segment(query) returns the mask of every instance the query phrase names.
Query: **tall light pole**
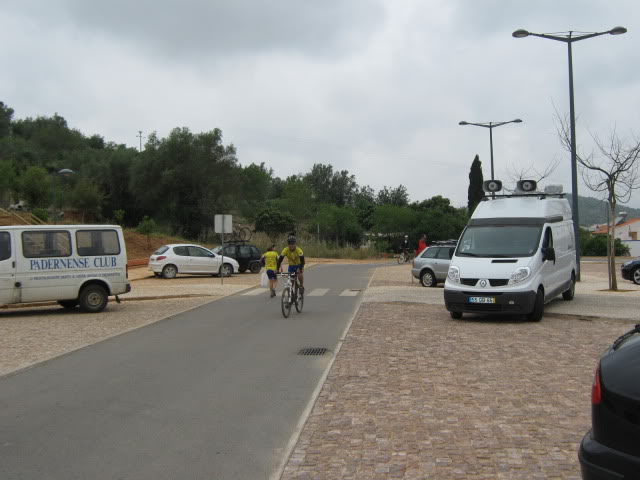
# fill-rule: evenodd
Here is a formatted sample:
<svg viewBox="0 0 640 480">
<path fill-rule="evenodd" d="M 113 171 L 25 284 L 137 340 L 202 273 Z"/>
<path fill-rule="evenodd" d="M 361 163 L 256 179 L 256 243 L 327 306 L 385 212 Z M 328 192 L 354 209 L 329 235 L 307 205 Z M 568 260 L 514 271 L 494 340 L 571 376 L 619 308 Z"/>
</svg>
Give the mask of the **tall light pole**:
<svg viewBox="0 0 640 480">
<path fill-rule="evenodd" d="M 514 120 L 502 122 L 487 122 L 475 123 L 463 121 L 459 122 L 459 125 L 472 125 L 481 127 L 488 128 L 490 133 L 490 148 L 491 170 L 491 180 L 494 180 L 494 167 L 493 150 L 492 129 L 506 124 L 513 123 L 522 123 L 522 119 L 514 119 Z"/>
<path fill-rule="evenodd" d="M 142 142 L 143 134 L 142 136 L 143 131 L 138 131 L 138 135 L 137 136 L 139 139 L 139 150 L 141 153 L 142 149 Z"/>
<path fill-rule="evenodd" d="M 581 281 L 580 268 L 580 261 L 581 253 L 579 231 L 578 197 L 577 174 L 577 156 L 576 145 L 575 122 L 574 94 L 573 79 L 572 43 L 586 39 L 607 34 L 614 35 L 619 35 L 627 32 L 626 28 L 619 26 L 608 31 L 602 32 L 589 33 L 569 31 L 565 33 L 547 34 L 539 34 L 520 29 L 513 32 L 512 36 L 516 38 L 524 38 L 528 36 L 532 36 L 559 41 L 567 43 L 568 49 L 569 84 L 570 106 L 571 164 L 572 192 L 572 212 L 574 227 L 574 235 L 576 247 L 576 277 L 577 281 Z"/>
<path fill-rule="evenodd" d="M 65 168 L 54 173 L 52 185 L 53 195 L 53 223 L 57 225 L 57 218 L 56 203 L 55 205 L 56 199 L 56 177 L 60 176 L 64 177 L 68 177 L 75 174 L 75 171 Z"/>
</svg>

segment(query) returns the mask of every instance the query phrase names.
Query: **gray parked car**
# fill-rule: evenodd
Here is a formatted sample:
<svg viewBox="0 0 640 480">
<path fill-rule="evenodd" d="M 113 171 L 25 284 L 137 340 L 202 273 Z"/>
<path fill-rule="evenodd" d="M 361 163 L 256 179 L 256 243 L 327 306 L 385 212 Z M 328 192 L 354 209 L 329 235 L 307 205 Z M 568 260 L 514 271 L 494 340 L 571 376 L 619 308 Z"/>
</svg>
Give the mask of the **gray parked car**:
<svg viewBox="0 0 640 480">
<path fill-rule="evenodd" d="M 424 250 L 413 262 L 412 275 L 419 280 L 423 287 L 435 287 L 438 282 L 444 282 L 446 279 L 451 259 L 456 247 L 456 242 L 435 242 Z"/>
</svg>

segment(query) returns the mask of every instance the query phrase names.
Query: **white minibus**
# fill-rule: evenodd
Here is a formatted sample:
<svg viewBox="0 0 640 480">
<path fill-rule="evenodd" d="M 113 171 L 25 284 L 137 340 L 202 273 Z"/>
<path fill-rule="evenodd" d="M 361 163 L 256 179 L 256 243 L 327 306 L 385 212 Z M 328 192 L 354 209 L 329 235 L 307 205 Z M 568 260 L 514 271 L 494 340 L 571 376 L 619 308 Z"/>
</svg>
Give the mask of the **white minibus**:
<svg viewBox="0 0 640 480">
<path fill-rule="evenodd" d="M 128 278 L 126 249 L 121 227 L 112 225 L 24 225 L 0 227 L 0 305 L 50 301 L 56 301 L 62 306 L 69 309 L 79 306 L 83 311 L 93 313 L 102 311 L 107 305 L 109 296 L 116 296 L 129 292 L 131 288 Z"/>
</svg>

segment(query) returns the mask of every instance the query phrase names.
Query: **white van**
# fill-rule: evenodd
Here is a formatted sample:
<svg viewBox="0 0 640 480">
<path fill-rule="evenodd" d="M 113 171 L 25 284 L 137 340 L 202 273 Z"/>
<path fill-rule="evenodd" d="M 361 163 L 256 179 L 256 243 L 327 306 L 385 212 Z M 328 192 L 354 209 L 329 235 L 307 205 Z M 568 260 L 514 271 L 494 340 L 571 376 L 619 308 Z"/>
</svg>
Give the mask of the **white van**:
<svg viewBox="0 0 640 480">
<path fill-rule="evenodd" d="M 453 319 L 461 319 L 463 313 L 512 314 L 522 314 L 532 321 L 539 321 L 543 318 L 544 304 L 561 294 L 566 301 L 574 298 L 576 275 L 576 248 L 570 204 L 562 193 L 562 186 L 551 186 L 539 193 L 535 181 L 519 181 L 515 195 L 495 195 L 501 188 L 501 181 L 484 181 L 484 190 L 493 194 L 484 198 L 477 207 L 462 234 L 450 265 L 444 291 L 445 306 Z"/>
<path fill-rule="evenodd" d="M 109 295 L 117 295 L 129 292 L 131 288 L 128 278 L 126 249 L 121 227 L 113 225 L 28 225 L 0 227 L 0 305 L 48 301 L 56 301 L 65 308 L 74 308 L 79 305 L 84 312 L 98 313 L 106 307 Z"/>
</svg>

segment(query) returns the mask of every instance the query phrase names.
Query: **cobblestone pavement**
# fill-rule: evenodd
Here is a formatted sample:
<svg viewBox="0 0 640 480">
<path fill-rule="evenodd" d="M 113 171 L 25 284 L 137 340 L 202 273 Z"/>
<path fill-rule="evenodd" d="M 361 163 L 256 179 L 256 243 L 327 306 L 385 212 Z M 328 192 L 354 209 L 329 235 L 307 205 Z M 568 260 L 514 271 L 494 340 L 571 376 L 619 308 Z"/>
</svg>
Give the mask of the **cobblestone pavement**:
<svg viewBox="0 0 640 480">
<path fill-rule="evenodd" d="M 580 479 L 577 450 L 581 437 L 590 427 L 590 390 L 596 361 L 604 349 L 633 325 L 630 320 L 604 319 L 549 314 L 538 324 L 515 319 L 466 318 L 460 321 L 453 321 L 441 305 L 415 302 L 409 297 L 403 301 L 382 301 L 369 292 L 354 320 L 282 476 L 283 480 L 320 479 Z M 378 268 L 372 286 L 392 288 L 394 282 L 401 281 L 411 290 L 410 281 L 400 267 Z M 421 294 L 429 293 L 436 301 L 442 290 L 416 287 Z M 402 280 L 394 280 L 394 275 L 405 275 Z"/>
</svg>

